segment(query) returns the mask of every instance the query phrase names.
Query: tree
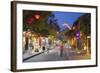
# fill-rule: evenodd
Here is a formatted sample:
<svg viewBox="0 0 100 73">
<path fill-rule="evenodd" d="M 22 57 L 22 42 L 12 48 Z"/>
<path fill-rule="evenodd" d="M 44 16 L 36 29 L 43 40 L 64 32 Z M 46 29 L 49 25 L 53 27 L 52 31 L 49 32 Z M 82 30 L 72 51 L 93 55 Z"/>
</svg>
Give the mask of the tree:
<svg viewBox="0 0 100 73">
<path fill-rule="evenodd" d="M 23 13 L 23 31 L 27 31 L 25 30 L 30 29 L 38 34 L 46 36 L 48 35 L 52 35 L 55 36 L 56 32 L 57 30 L 58 32 L 59 27 L 57 23 L 57 20 L 54 19 L 49 25 L 48 20 L 52 15 L 52 12 L 48 11 L 34 11 L 28 10 L 24 10 Z M 39 19 L 35 19 L 34 16 L 37 12 L 40 16 L 40 18 Z M 27 24 L 27 22 L 28 22 L 28 23 Z M 51 29 L 52 29 L 52 30 L 51 31 Z"/>
</svg>

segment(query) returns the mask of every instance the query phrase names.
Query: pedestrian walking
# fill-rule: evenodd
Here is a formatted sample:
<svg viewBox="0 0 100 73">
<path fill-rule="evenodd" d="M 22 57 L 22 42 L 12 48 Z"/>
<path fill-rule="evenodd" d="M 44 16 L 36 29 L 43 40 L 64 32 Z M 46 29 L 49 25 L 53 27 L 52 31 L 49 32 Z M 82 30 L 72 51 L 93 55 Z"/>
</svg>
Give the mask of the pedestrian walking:
<svg viewBox="0 0 100 73">
<path fill-rule="evenodd" d="M 42 50 L 45 51 L 45 46 L 44 47 L 43 45 Z"/>
<path fill-rule="evenodd" d="M 60 46 L 60 54 L 61 58 L 63 56 L 64 48 L 63 42 Z"/>
</svg>

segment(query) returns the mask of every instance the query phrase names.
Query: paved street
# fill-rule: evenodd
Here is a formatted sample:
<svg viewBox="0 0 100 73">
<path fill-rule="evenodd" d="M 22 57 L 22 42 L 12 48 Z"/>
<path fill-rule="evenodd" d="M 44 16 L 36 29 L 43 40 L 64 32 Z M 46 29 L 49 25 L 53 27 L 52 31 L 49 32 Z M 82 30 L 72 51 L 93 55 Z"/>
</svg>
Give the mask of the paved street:
<svg viewBox="0 0 100 73">
<path fill-rule="evenodd" d="M 90 59 L 90 55 L 88 54 L 79 54 L 75 51 L 64 49 L 63 56 L 60 56 L 60 52 L 59 48 L 55 48 L 55 49 L 50 50 L 47 52 L 45 52 L 36 56 L 35 56 L 24 61 L 25 62 L 36 62 L 49 61 L 54 61 L 67 60 L 79 60 L 86 59 Z"/>
</svg>

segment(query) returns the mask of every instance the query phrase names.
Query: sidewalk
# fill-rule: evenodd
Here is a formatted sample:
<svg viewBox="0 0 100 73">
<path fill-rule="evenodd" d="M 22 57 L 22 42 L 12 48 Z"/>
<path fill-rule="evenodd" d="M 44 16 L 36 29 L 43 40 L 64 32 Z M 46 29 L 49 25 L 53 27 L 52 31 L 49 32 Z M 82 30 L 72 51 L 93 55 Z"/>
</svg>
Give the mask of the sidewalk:
<svg viewBox="0 0 100 73">
<path fill-rule="evenodd" d="M 23 61 L 28 60 L 28 59 L 41 54 L 48 51 L 49 50 L 42 51 L 44 50 L 39 50 L 39 52 L 34 52 L 36 51 L 32 52 L 32 50 L 29 51 L 28 49 L 23 55 Z M 51 50 L 53 49 L 48 49 Z"/>
<path fill-rule="evenodd" d="M 39 50 L 38 52 L 33 51 L 35 52 L 32 52 L 32 50 L 27 50 L 23 55 L 23 61 L 24 61 L 30 58 L 38 55 L 44 52 L 46 51 Z"/>
</svg>

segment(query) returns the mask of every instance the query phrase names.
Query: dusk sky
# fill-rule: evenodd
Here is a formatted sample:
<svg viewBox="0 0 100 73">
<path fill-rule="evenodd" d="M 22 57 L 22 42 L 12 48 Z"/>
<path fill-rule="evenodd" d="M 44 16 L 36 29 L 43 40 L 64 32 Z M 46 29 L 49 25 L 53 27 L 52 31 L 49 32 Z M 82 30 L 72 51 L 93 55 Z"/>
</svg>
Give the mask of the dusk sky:
<svg viewBox="0 0 100 73">
<path fill-rule="evenodd" d="M 72 26 L 75 21 L 81 16 L 85 14 L 85 13 L 72 12 L 51 12 L 55 15 L 55 19 L 59 20 L 57 21 L 62 31 L 65 27 L 64 28 L 63 24 L 66 23 L 70 26 Z"/>
</svg>

